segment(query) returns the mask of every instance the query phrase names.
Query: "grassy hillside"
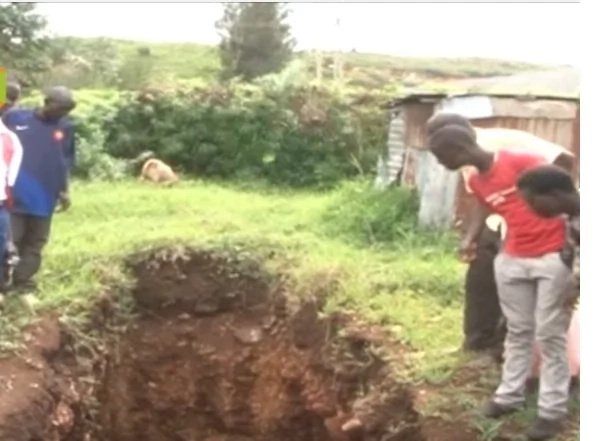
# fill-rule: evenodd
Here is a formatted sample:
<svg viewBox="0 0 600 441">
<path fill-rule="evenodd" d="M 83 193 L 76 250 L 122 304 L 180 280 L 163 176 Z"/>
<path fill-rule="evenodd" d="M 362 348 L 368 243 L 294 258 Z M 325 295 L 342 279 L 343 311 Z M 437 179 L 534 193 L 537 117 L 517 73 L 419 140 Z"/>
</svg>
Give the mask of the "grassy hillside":
<svg viewBox="0 0 600 441">
<path fill-rule="evenodd" d="M 72 85 L 76 87 L 107 86 L 111 84 L 89 84 L 96 82 L 109 83 L 118 72 L 135 80 L 152 82 L 171 81 L 183 81 L 210 82 L 217 80 L 220 67 L 220 61 L 217 47 L 191 43 L 153 43 L 103 38 L 88 38 L 63 37 L 55 40 L 55 68 L 49 79 L 56 80 L 75 76 L 79 79 Z M 351 85 L 371 87 L 393 84 L 409 86 L 428 80 L 444 80 L 462 78 L 477 78 L 509 74 L 546 67 L 532 64 L 485 59 L 460 59 L 404 57 L 351 52 L 343 55 L 345 78 Z M 333 63 L 333 53 L 323 53 L 324 77 L 330 76 Z M 297 57 L 305 62 L 307 68 L 312 70 L 316 67 L 314 54 L 298 52 Z M 87 75 L 85 79 L 78 78 Z M 72 71 L 77 70 L 76 76 Z"/>
</svg>

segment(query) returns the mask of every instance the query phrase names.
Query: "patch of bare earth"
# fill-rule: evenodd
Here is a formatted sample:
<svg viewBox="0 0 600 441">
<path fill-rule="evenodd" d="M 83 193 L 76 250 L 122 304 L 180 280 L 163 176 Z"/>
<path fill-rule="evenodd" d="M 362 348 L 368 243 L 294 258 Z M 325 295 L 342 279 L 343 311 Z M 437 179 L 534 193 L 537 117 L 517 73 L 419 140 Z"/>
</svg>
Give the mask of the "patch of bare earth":
<svg viewBox="0 0 600 441">
<path fill-rule="evenodd" d="M 382 330 L 358 324 L 357 319 L 338 315 L 320 318 L 321 301 L 300 301 L 286 294 L 283 284 L 268 283 L 258 267 L 208 252 L 174 253 L 163 251 L 137 257 L 131 264 L 138 282 L 133 292 L 135 315 L 118 333 L 113 329 L 122 324 L 109 297 L 102 298 L 89 321 L 91 327 L 83 333 L 74 333 L 60 325 L 56 318 L 48 317 L 26 332 L 28 349 L 19 356 L 0 361 L 0 440 L 21 441 L 348 441 L 470 441 L 460 426 L 447 427 L 433 420 L 423 420 L 413 406 L 412 387 L 395 381 L 377 349 L 386 338 Z M 363 425 L 344 433 L 341 426 L 356 417 Z"/>
<path fill-rule="evenodd" d="M 527 389 L 529 397 L 529 404 L 523 412 L 512 417 L 497 421 L 483 418 L 479 412 L 481 405 L 492 396 L 500 378 L 500 364 L 484 357 L 459 368 L 448 383 L 443 385 L 424 385 L 415 389 L 415 406 L 423 418 L 422 429 L 427 441 L 444 440 L 443 436 L 453 437 L 456 430 L 463 433 L 464 441 L 490 440 L 496 441 L 522 440 L 527 428 L 535 416 L 535 399 L 537 395 L 537 382 L 532 380 L 528 382 Z M 559 441 L 578 441 L 579 421 L 579 411 L 574 409 L 566 422 L 563 432 L 555 439 Z M 572 404 L 579 403 L 578 383 L 572 387 Z"/>
</svg>

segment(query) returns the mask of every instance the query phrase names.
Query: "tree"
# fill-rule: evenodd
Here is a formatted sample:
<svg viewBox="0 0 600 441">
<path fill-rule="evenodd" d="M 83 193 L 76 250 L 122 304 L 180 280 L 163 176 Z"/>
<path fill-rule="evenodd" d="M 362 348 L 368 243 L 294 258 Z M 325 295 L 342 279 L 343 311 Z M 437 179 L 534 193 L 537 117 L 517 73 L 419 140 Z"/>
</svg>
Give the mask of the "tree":
<svg viewBox="0 0 600 441">
<path fill-rule="evenodd" d="M 225 5 L 223 17 L 215 24 L 222 39 L 219 47 L 223 69 L 223 78 L 229 78 L 240 75 L 246 81 L 265 74 L 280 71 L 292 57 L 295 42 L 290 33 L 290 26 L 286 24 L 289 11 L 284 3 L 229 3 Z"/>
<path fill-rule="evenodd" d="M 12 76 L 18 78 L 26 84 L 34 82 L 39 79 L 38 75 L 49 68 L 49 59 L 47 55 L 48 39 L 44 34 L 47 24 L 46 19 L 35 12 L 36 3 L 9 3 L 0 5 L 0 65 L 8 69 Z"/>
</svg>

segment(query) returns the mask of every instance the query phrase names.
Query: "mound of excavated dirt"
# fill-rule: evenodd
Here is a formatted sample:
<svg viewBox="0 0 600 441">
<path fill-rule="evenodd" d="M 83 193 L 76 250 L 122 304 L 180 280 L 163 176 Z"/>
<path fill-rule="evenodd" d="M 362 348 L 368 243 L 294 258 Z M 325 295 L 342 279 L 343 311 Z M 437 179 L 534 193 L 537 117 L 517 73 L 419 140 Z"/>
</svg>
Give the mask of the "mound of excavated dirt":
<svg viewBox="0 0 600 441">
<path fill-rule="evenodd" d="M 423 441 L 418 414 L 414 410 L 409 389 L 390 380 L 384 362 L 377 357 L 368 338 L 354 334 L 342 336 L 345 320 L 341 317 L 319 319 L 319 305 L 311 302 L 290 306 L 282 288 L 273 290 L 257 268 L 207 253 L 181 255 L 159 252 L 138 261 L 132 266 L 138 281 L 133 293 L 138 314 L 121 335 L 108 345 L 105 359 L 78 357 L 65 345 L 31 344 L 29 354 L 37 360 L 37 367 L 0 363 L 0 381 L 7 374 L 19 377 L 9 388 L 0 383 L 0 415 L 0 439 L 15 441 L 311 441 Z M 358 418 L 365 424 L 350 433 L 344 433 L 340 427 L 353 417 Z"/>
</svg>

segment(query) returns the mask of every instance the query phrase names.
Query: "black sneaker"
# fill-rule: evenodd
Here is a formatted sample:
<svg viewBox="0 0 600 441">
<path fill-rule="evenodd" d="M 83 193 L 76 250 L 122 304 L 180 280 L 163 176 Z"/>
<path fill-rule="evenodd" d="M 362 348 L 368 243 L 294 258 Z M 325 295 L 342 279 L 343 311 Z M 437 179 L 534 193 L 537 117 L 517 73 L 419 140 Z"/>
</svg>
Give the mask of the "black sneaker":
<svg viewBox="0 0 600 441">
<path fill-rule="evenodd" d="M 530 428 L 527 433 L 527 438 L 532 441 L 540 441 L 549 440 L 557 436 L 561 432 L 562 428 L 562 422 L 559 420 L 551 420 L 545 419 L 538 417 L 534 422 Z"/>
<path fill-rule="evenodd" d="M 496 419 L 500 418 L 507 415 L 514 413 L 518 411 L 518 409 L 514 407 L 504 406 L 497 403 L 490 399 L 483 407 L 481 411 L 482 415 L 487 418 Z"/>
</svg>

